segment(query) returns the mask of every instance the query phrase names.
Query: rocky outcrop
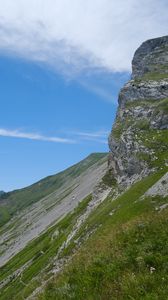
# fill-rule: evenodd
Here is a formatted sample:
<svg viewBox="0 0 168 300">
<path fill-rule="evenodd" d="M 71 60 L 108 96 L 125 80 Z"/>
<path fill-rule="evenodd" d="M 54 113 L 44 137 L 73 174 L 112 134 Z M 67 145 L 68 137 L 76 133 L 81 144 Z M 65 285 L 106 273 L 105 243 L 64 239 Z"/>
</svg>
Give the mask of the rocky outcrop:
<svg viewBox="0 0 168 300">
<path fill-rule="evenodd" d="M 152 170 L 157 167 L 158 160 L 161 166 L 167 164 L 166 154 L 167 150 L 168 134 L 167 130 L 168 128 L 168 36 L 145 41 L 135 53 L 132 63 L 132 78 L 121 90 L 119 96 L 119 105 L 115 122 L 109 137 L 109 145 L 110 149 L 109 162 L 109 166 L 119 183 L 131 183 L 137 179 L 146 175 Z"/>
<path fill-rule="evenodd" d="M 168 196 L 168 171 L 164 176 L 153 185 L 144 195 L 144 197 L 150 196 L 155 197 L 153 196 L 158 196 L 158 195 L 164 198 Z M 168 206 L 168 203 L 166 203 L 166 206 Z M 163 208 L 164 208 L 164 206 L 160 206 Z"/>
<path fill-rule="evenodd" d="M 119 103 L 121 107 L 125 107 L 126 103 L 131 101 L 150 100 L 158 100 L 165 99 L 168 95 L 168 78 L 164 79 L 158 80 L 148 80 L 137 82 L 134 80 L 129 81 L 124 87 L 121 91 L 119 95 Z"/>
<path fill-rule="evenodd" d="M 168 36 L 163 36 L 165 37 L 157 38 L 145 41 L 136 51 L 132 62 L 132 79 L 136 79 L 141 78 L 145 75 L 148 74 L 150 75 L 154 73 L 157 74 L 159 71 L 159 74 L 168 74 Z"/>
</svg>

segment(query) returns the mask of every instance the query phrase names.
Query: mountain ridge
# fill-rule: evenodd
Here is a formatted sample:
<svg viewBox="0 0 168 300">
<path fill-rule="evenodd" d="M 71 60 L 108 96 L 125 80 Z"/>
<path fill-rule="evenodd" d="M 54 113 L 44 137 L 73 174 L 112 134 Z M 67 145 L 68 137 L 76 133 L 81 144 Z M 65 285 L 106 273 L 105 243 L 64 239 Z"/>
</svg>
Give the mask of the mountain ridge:
<svg viewBox="0 0 168 300">
<path fill-rule="evenodd" d="M 168 258 L 168 140 L 168 67 L 167 63 L 168 55 L 168 36 L 145 41 L 135 53 L 133 60 L 133 75 L 131 79 L 121 90 L 119 94 L 119 105 L 115 121 L 109 139 L 110 152 L 108 156 L 108 163 L 102 164 L 103 168 L 95 186 L 88 190 L 90 178 L 94 178 L 95 174 L 91 167 L 86 170 L 86 176 L 82 179 L 86 184 L 86 197 L 72 210 L 50 226 L 24 247 L 5 264 L 0 269 L 0 299 L 4 300 L 8 299 L 65 300 L 71 299 L 76 300 L 117 300 L 131 299 L 138 300 L 156 300 L 160 299 L 167 300 L 168 288 L 167 262 Z M 95 165 L 95 172 L 98 168 L 99 159 Z M 78 180 L 78 175 L 74 180 Z M 35 205 L 39 206 L 39 201 Z"/>
<path fill-rule="evenodd" d="M 12 196 L 7 202 L 6 207 L 4 203 L 1 204 L 1 215 L 5 210 L 9 215 L 9 217 L 0 229 L 1 241 L 0 243 L 1 247 L 0 266 L 5 263 L 20 251 L 33 239 L 40 235 L 45 230 L 54 223 L 57 222 L 67 214 L 75 209 L 76 206 L 93 191 L 95 186 L 104 175 L 107 168 L 107 153 L 97 153 L 89 156 L 77 164 L 54 176 L 48 177 L 39 182 L 25 189 L 20 190 L 11 194 Z M 8 212 L 8 206 L 10 210 Z"/>
<path fill-rule="evenodd" d="M 92 153 L 84 159 L 78 163 L 54 175 L 48 176 L 27 187 L 26 187 L 9 192 L 0 195 L 0 206 L 3 205 L 3 209 L 5 209 L 5 205 L 7 206 L 7 210 L 6 214 L 9 217 L 6 216 L 6 219 L 3 220 L 3 215 L 2 217 L 0 213 L 0 225 L 2 225 L 9 221 L 12 215 L 13 215 L 20 210 L 24 209 L 28 206 L 38 201 L 53 192 L 63 184 L 65 176 L 67 181 L 69 175 L 74 177 L 80 175 L 80 172 L 82 172 L 95 162 L 99 160 L 107 155 L 106 153 Z M 12 205 L 12 210 L 10 210 L 10 205 Z M 21 200 L 24 199 L 24 201 Z M 9 209 L 9 215 L 8 213 Z"/>
</svg>

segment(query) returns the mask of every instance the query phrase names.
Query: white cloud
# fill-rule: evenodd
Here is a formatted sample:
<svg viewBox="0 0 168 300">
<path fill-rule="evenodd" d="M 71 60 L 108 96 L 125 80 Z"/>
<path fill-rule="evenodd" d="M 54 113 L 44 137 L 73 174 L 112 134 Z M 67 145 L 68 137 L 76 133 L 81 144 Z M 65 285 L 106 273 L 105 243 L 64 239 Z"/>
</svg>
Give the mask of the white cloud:
<svg viewBox="0 0 168 300">
<path fill-rule="evenodd" d="M 110 102 L 111 103 L 116 104 L 116 99 L 112 97 L 112 93 L 113 87 L 111 82 L 111 88 L 112 90 L 108 91 L 109 87 L 107 88 L 105 88 L 100 80 L 102 78 L 100 78 L 98 83 L 97 81 L 97 85 L 90 82 L 87 82 L 86 77 L 85 80 L 83 80 L 79 81 L 80 85 L 86 89 L 100 97 L 102 99 L 106 100 L 106 102 Z"/>
<path fill-rule="evenodd" d="M 78 131 L 73 133 L 76 135 L 86 137 L 96 138 L 99 137 L 106 137 L 107 134 L 109 134 L 109 131 L 102 131 L 88 132 L 86 132 Z"/>
<path fill-rule="evenodd" d="M 83 137 L 88 138 L 106 138 L 109 133 L 109 131 L 102 130 L 98 131 L 92 132 L 88 132 L 76 131 L 71 133 L 74 134 L 74 135 Z"/>
<path fill-rule="evenodd" d="M 80 72 L 85 72 L 91 68 L 102 68 L 111 72 L 122 71 L 130 71 L 130 64 L 134 52 L 141 42 L 147 39 L 167 34 L 168 14 L 168 3 L 164 0 L 117 0 L 119 1 L 111 0 L 46 0 L 0 0 L 0 51 L 18 55 L 29 59 L 46 63 L 58 71 L 74 76 Z"/>
<path fill-rule="evenodd" d="M 40 141 L 48 142 L 61 143 L 71 144 L 85 142 L 91 142 L 107 144 L 107 137 L 109 132 L 104 130 L 92 132 L 90 132 L 74 131 L 70 132 L 68 131 L 63 133 L 64 137 L 66 134 L 67 138 L 61 137 L 52 136 L 47 136 L 36 133 L 25 132 L 17 129 L 13 130 L 10 129 L 0 128 L 0 136 L 3 137 L 7 137 L 24 139 Z"/>
<path fill-rule="evenodd" d="M 70 135 L 76 138 L 75 139 L 75 140 L 82 141 L 87 141 L 99 143 L 103 144 L 107 144 L 107 138 L 109 134 L 109 131 L 105 130 L 100 130 L 98 131 L 88 131 L 90 132 L 82 131 L 76 131 L 66 132 Z"/>
<path fill-rule="evenodd" d="M 71 139 L 67 139 L 58 137 L 50 137 L 34 133 L 28 133 L 17 130 L 10 130 L 2 128 L 0 128 L 0 136 L 7 137 L 19 138 L 24 139 L 34 140 L 43 141 L 59 143 L 74 143 L 75 141 Z"/>
</svg>

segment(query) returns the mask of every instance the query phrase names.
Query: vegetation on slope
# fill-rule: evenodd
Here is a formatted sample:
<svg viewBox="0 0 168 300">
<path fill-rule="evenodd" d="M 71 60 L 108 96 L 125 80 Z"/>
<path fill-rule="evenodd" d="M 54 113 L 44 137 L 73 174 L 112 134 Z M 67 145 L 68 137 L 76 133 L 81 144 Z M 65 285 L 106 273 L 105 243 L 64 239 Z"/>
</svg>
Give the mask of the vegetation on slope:
<svg viewBox="0 0 168 300">
<path fill-rule="evenodd" d="M 0 290 L 0 299 L 20 299 L 29 295 L 37 286 L 41 284 L 41 279 L 45 280 L 45 275 L 48 274 L 47 277 L 51 276 L 50 272 L 53 267 L 54 258 L 56 255 L 59 248 L 66 239 L 68 235 L 71 231 L 78 217 L 85 211 L 86 207 L 91 199 L 91 194 L 80 203 L 73 213 L 67 215 L 60 221 L 55 225 L 50 228 L 38 238 L 31 242 L 21 251 L 10 260 L 7 264 L 0 268 L 0 280 L 3 284 L 7 279 L 8 283 Z M 40 276 L 38 279 L 38 274 Z M 32 283 L 32 278 L 34 280 Z"/>
<path fill-rule="evenodd" d="M 161 205 L 168 202 L 168 198 L 154 197 L 141 198 L 145 192 L 150 187 L 167 171 L 164 169 L 148 177 L 137 183 L 117 199 L 113 201 L 110 197 L 92 213 L 87 222 L 82 228 L 81 232 L 87 231 L 96 226 L 98 229 L 73 258 L 72 263 L 57 277 L 46 286 L 45 290 L 39 297 L 40 300 L 85 299 L 91 300 L 99 299 L 103 300 L 122 299 L 149 299 L 153 300 L 158 299 L 167 299 L 168 289 L 167 260 L 168 262 L 168 210 L 162 210 Z"/>
<path fill-rule="evenodd" d="M 168 138 L 166 126 L 153 126 L 149 117 L 143 114 L 143 109 L 150 109 L 153 117 L 157 120 L 157 116 L 165 117 L 168 111 L 168 99 L 150 100 L 146 99 L 127 102 L 124 120 L 118 118 L 113 129 L 113 135 L 116 140 L 120 141 L 122 134 L 132 129 L 132 141 L 141 145 L 140 151 L 135 153 L 138 159 L 146 162 L 149 167 L 154 173 L 135 184 L 131 188 L 114 200 L 112 193 L 99 207 L 94 210 L 73 237 L 68 245 L 61 253 L 59 258 L 65 260 L 71 257 L 72 261 L 56 277 L 51 276 L 51 272 L 54 268 L 54 261 L 59 247 L 65 242 L 78 218 L 86 209 L 91 197 L 86 198 L 73 213 L 68 215 L 61 221 L 52 227 L 37 239 L 32 242 L 1 269 L 0 279 L 8 281 L 1 290 L 0 299 L 25 299 L 38 287 L 43 288 L 43 283 L 48 282 L 43 291 L 35 296 L 40 300 L 66 300 L 70 299 L 77 300 L 125 300 L 129 299 L 140 300 L 167 300 L 168 288 L 168 197 L 155 196 L 155 197 L 144 196 L 145 192 L 152 186 L 167 172 L 168 158 Z M 25 190 L 2 196 L 1 200 L 4 205 L 4 198 L 8 202 L 13 203 L 14 210 L 10 211 L 4 206 L 2 212 L 4 220 L 8 219 L 15 211 L 37 201 L 60 186 L 65 179 L 63 172 L 55 176 L 49 177 Z M 150 71 L 135 81 L 135 85 L 147 80 L 158 80 L 167 78 L 167 66 L 156 66 L 154 59 L 154 66 L 148 65 Z M 66 170 L 66 176 L 75 178 L 96 161 L 103 157 L 92 156 L 91 160 Z M 109 170 L 102 180 L 103 184 L 115 188 L 117 184 Z M 138 107 L 143 108 L 138 118 L 134 112 Z M 87 241 L 83 243 L 81 249 L 79 246 L 87 236 Z M 22 199 L 25 199 L 24 205 Z M 18 270 L 22 271 L 16 274 Z M 8 277 L 12 273 L 12 277 Z"/>
<path fill-rule="evenodd" d="M 127 191 L 115 200 L 110 196 L 93 212 L 81 227 L 68 246 L 62 253 L 60 257 L 64 260 L 73 254 L 75 249 L 78 250 L 69 264 L 58 277 L 52 280 L 52 272 L 56 255 L 59 248 L 67 238 L 78 218 L 85 210 L 92 196 L 90 196 L 83 200 L 75 211 L 67 216 L 48 230 L 38 238 L 33 241 L 18 254 L 9 261 L 4 267 L 0 268 L 0 279 L 3 283 L 8 278 L 8 282 L 1 290 L 0 299 L 4 300 L 9 299 L 22 299 L 27 297 L 37 288 L 43 285 L 43 282 L 48 281 L 43 293 L 38 296 L 40 300 L 65 299 L 84 300 L 97 299 L 105 300 L 112 299 L 166 299 L 165 296 L 168 291 L 166 286 L 168 278 L 167 275 L 168 247 L 168 226 L 167 222 L 168 211 L 160 208 L 163 204 L 168 203 L 168 198 L 154 197 L 150 197 L 142 198 L 145 192 L 166 173 L 167 169 L 166 167 L 135 184 Z M 78 244 L 74 241 L 80 241 L 92 231 L 91 237 L 78 249 Z"/>
<path fill-rule="evenodd" d="M 165 264 L 168 255 L 166 245 L 167 241 L 166 210 L 158 212 L 156 208 L 168 201 L 168 199 L 158 197 L 152 198 L 140 199 L 147 189 L 153 185 L 165 172 L 165 169 L 148 177 L 133 186 L 121 196 L 113 202 L 111 197 L 105 200 L 90 216 L 79 232 L 77 236 L 86 234 L 97 227 L 97 232 L 93 235 L 83 247 L 75 256 L 72 263 L 57 279 L 49 283 L 44 293 L 40 296 L 40 299 L 128 299 L 157 299 L 158 295 L 163 299 L 166 290 L 162 291 L 162 287 L 166 286 L 166 274 L 167 268 Z M 73 214 L 68 215 L 56 225 L 30 244 L 1 269 L 0 275 L 0 279 L 4 280 L 11 274 L 26 264 L 31 261 L 30 265 L 22 272 L 22 276 L 11 277 L 9 282 L 1 291 L 0 299 L 21 299 L 28 296 L 34 289 L 42 283 L 41 281 L 53 266 L 53 259 L 56 254 L 59 247 L 70 232 L 77 218 L 85 209 L 91 198 L 87 198 L 80 205 Z M 74 240 L 72 243 L 64 255 L 71 255 L 73 251 Z M 163 282 L 157 278 L 165 278 Z M 59 232 L 58 237 L 56 232 Z M 156 241 L 156 234 L 158 238 Z"/>
<path fill-rule="evenodd" d="M 3 193 L 5 194 L 0 195 L 0 226 L 9 221 L 12 216 L 17 212 L 38 201 L 53 192 L 57 189 L 61 187 L 68 179 L 73 179 L 77 177 L 86 170 L 93 165 L 99 162 L 102 158 L 107 159 L 107 153 L 93 153 L 83 160 L 77 164 L 73 166 L 62 172 L 52 176 L 47 177 L 36 183 L 28 187 L 8 193 Z"/>
<path fill-rule="evenodd" d="M 94 300 L 132 299 L 136 300 L 143 299 L 149 300 L 166 299 L 168 291 L 167 284 L 168 278 L 167 274 L 168 248 L 168 223 L 167 219 L 168 215 L 167 207 L 162 210 L 162 205 L 168 203 L 168 198 L 158 197 L 141 198 L 147 190 L 164 175 L 167 170 L 164 166 L 167 158 L 167 130 L 149 130 L 136 128 L 137 132 L 137 139 L 147 147 L 155 151 L 152 157 L 147 154 L 140 153 L 141 159 L 148 160 L 152 167 L 156 167 L 156 172 L 132 186 L 129 190 L 115 200 L 110 196 L 93 212 L 81 227 L 65 250 L 61 253 L 61 258 L 65 259 L 74 254 L 78 247 L 76 241 L 80 242 L 91 232 L 91 236 L 74 255 L 69 265 L 53 280 L 51 272 L 54 266 L 54 259 L 60 246 L 67 238 L 79 216 L 85 211 L 87 205 L 91 198 L 85 199 L 74 213 L 68 215 L 61 221 L 31 243 L 3 267 L 0 271 L 0 279 L 4 281 L 12 274 L 9 281 L 1 290 L 0 299 L 22 299 L 27 297 L 37 288 L 43 286 L 43 282 L 49 281 L 43 292 L 38 296 L 39 300 L 57 299 Z M 112 174 L 108 173 L 103 178 L 103 183 L 108 186 L 116 187 L 116 182 L 112 182 Z M 25 265 L 21 274 L 14 274 Z"/>
</svg>

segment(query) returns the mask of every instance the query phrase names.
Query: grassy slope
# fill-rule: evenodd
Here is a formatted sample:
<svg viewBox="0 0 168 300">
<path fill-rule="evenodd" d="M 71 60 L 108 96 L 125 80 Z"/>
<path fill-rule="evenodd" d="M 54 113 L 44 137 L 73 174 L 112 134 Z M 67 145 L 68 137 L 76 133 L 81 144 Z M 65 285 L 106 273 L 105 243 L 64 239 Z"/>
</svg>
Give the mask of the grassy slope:
<svg viewBox="0 0 168 300">
<path fill-rule="evenodd" d="M 0 299 L 22 299 L 22 295 L 27 296 L 37 286 L 41 284 L 41 280 L 45 274 L 50 271 L 51 267 L 53 267 L 53 259 L 56 255 L 57 251 L 62 244 L 66 239 L 76 221 L 77 217 L 84 211 L 88 203 L 91 199 L 91 194 L 80 203 L 73 213 L 69 214 L 65 217 L 59 222 L 55 225 L 50 228 L 38 238 L 31 242 L 21 251 L 16 255 L 4 266 L 0 268 L 0 281 L 2 282 L 10 276 L 9 283 L 5 287 L 0 290 Z M 22 276 L 17 276 L 13 274 L 25 265 L 30 262 L 30 265 L 22 272 Z M 39 275 L 40 273 L 40 278 L 31 282 L 33 278 Z M 43 270 L 47 267 L 47 271 Z"/>
<path fill-rule="evenodd" d="M 153 174 L 134 185 L 120 197 L 113 201 L 111 196 L 106 199 L 90 216 L 83 225 L 80 231 L 62 255 L 64 257 L 68 256 L 73 253 L 75 245 L 74 240 L 86 234 L 96 228 L 97 230 L 74 256 L 73 260 L 60 276 L 54 280 L 50 280 L 43 294 L 39 295 L 39 299 L 55 299 L 59 300 L 64 299 L 91 299 L 95 300 L 100 299 L 167 299 L 163 297 L 168 291 L 166 287 L 167 271 L 168 250 L 167 246 L 168 242 L 167 236 L 168 232 L 167 210 L 159 212 L 155 208 L 167 202 L 168 200 L 158 197 L 139 200 L 146 190 L 154 184 L 168 169 L 165 168 Z M 69 234 L 78 217 L 85 209 L 92 196 L 88 196 L 73 213 L 68 215 L 57 224 L 52 227 L 45 233 L 31 243 L 3 267 L 0 270 L 0 280 L 3 280 L 31 260 L 31 264 L 23 271 L 22 276 L 11 276 L 10 281 L 1 291 L 0 295 L 0 299 L 4 300 L 9 299 L 22 299 L 27 297 L 34 289 L 42 284 L 42 281 L 50 277 L 49 272 L 53 266 L 53 259 L 56 254 L 59 247 Z M 151 266 L 156 269 L 151 275 L 150 271 Z M 164 278 L 164 280 L 158 280 L 158 278 Z"/>
<path fill-rule="evenodd" d="M 163 169 L 137 183 L 133 186 L 120 197 L 114 201 L 109 197 L 89 218 L 83 227 L 82 232 L 87 231 L 97 226 L 98 230 L 85 244 L 78 252 L 71 263 L 58 278 L 48 284 L 43 294 L 39 296 L 39 300 L 58 299 L 87 299 L 91 300 L 104 299 L 104 300 L 111 299 L 167 299 L 168 289 L 167 281 L 168 255 L 168 220 L 167 222 L 168 212 L 166 209 L 159 212 L 155 209 L 162 204 L 168 202 L 168 198 L 164 199 L 160 197 L 140 199 L 146 190 L 151 186 L 165 173 L 166 169 Z M 151 268 L 155 268 L 152 274 Z M 113 215 L 109 214 L 113 211 Z"/>
<path fill-rule="evenodd" d="M 107 157 L 107 153 L 94 153 L 89 156 L 85 159 L 73 166 L 62 172 L 52 176 L 47 177 L 36 183 L 26 188 L 8 193 L 6 193 L 0 196 L 0 226 L 7 222 L 16 212 L 25 208 L 33 203 L 37 202 L 42 198 L 48 195 L 60 187 L 66 180 L 75 178 L 79 175 L 97 162 L 103 157 Z"/>
<path fill-rule="evenodd" d="M 163 204 L 168 203 L 168 197 L 147 197 L 142 200 L 140 198 L 145 192 L 150 187 L 161 178 L 168 168 L 164 167 L 168 159 L 168 130 L 151 130 L 146 122 L 132 124 L 132 120 L 128 119 L 124 125 L 119 123 L 115 133 L 118 139 L 123 131 L 127 129 L 128 126 L 133 125 L 137 136 L 137 140 L 148 148 L 153 150 L 154 155 L 150 156 L 143 153 L 139 153 L 139 159 L 145 160 L 151 167 L 156 169 L 156 172 L 134 185 L 120 197 L 114 201 L 110 197 L 94 211 L 87 221 L 82 227 L 76 238 L 83 236 L 88 232 L 97 228 L 97 230 L 81 248 L 75 255 L 71 264 L 57 277 L 53 281 L 49 282 L 44 291 L 38 298 L 40 300 L 61 300 L 65 299 L 84 300 L 112 300 L 121 299 L 125 300 L 129 299 L 140 300 L 168 300 L 168 288 L 168 209 L 157 210 Z M 137 101 L 129 104 L 132 106 L 152 106 L 156 114 L 162 111 L 166 114 L 168 113 L 168 99 L 157 101 Z M 149 74 L 144 79 L 158 79 L 168 77 L 164 74 L 157 74 Z M 64 254 L 68 255 L 73 251 L 73 241 Z"/>
</svg>

